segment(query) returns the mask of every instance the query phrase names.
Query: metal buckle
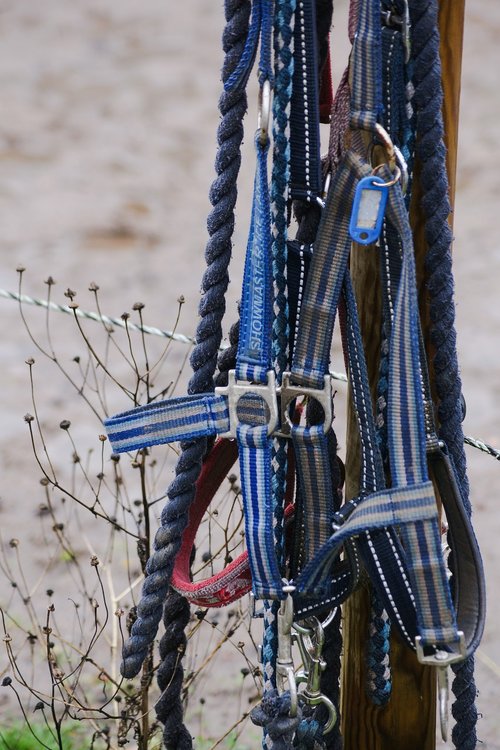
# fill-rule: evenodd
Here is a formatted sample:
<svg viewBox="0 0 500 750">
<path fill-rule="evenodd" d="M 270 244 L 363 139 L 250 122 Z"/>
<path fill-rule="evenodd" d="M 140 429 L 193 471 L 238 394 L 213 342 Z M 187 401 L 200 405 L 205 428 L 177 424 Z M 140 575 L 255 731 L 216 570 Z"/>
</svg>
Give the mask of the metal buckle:
<svg viewBox="0 0 500 750">
<path fill-rule="evenodd" d="M 425 654 L 421 636 L 416 636 L 415 641 L 416 653 L 418 661 L 422 664 L 442 668 L 464 660 L 467 656 L 467 650 L 463 631 L 457 631 L 458 639 L 458 651 L 446 651 L 437 647 L 435 652 L 427 655 Z"/>
<path fill-rule="evenodd" d="M 289 437 L 291 433 L 292 423 L 288 410 L 290 404 L 295 398 L 307 396 L 312 398 L 319 402 L 324 412 L 323 431 L 327 433 L 331 425 L 333 418 L 332 391 L 331 383 L 332 381 L 330 373 L 324 376 L 324 384 L 322 389 L 291 384 L 291 372 L 284 372 L 282 376 L 282 384 L 279 392 L 281 399 L 280 409 L 281 411 L 281 424 L 279 435 L 285 437 Z"/>
<path fill-rule="evenodd" d="M 228 372 L 228 386 L 215 387 L 215 394 L 227 397 L 229 414 L 229 430 L 219 436 L 226 438 L 236 438 L 236 434 L 237 428 L 240 423 L 237 411 L 238 403 L 243 396 L 248 395 L 253 395 L 257 396 L 263 400 L 269 409 L 269 418 L 267 424 L 267 434 L 270 435 L 274 433 L 278 425 L 278 414 L 277 395 L 275 378 L 275 374 L 273 370 L 267 371 L 267 384 L 262 384 L 252 383 L 244 381 L 238 382 L 236 379 L 235 369 Z"/>
<path fill-rule="evenodd" d="M 423 646 L 421 636 L 417 636 L 415 640 L 416 652 L 418 661 L 422 664 L 433 666 L 437 669 L 440 728 L 442 738 L 446 743 L 448 732 L 448 707 L 449 699 L 448 666 L 464 660 L 467 655 L 464 632 L 458 631 L 459 640 L 458 647 L 458 652 L 449 652 L 442 649 L 437 649 L 433 654 L 425 655 Z"/>
</svg>

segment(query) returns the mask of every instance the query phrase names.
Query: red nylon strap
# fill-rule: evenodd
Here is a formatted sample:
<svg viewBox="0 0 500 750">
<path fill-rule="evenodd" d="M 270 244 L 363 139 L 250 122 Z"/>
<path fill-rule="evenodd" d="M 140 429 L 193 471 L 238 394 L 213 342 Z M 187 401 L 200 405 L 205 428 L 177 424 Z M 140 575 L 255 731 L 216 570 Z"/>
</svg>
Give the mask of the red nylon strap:
<svg viewBox="0 0 500 750">
<path fill-rule="evenodd" d="M 203 581 L 193 582 L 190 576 L 190 559 L 197 532 L 204 515 L 216 493 L 238 457 L 238 448 L 235 440 L 220 439 L 216 443 L 203 465 L 196 487 L 195 497 L 190 508 L 188 524 L 183 535 L 181 547 L 176 559 L 171 584 L 173 588 L 195 606 L 217 608 L 235 601 L 251 590 L 251 576 L 247 551 L 243 552 L 222 571 Z M 286 500 L 288 505 L 285 516 L 290 517 L 293 507 L 290 500 L 293 496 L 295 467 L 289 450 Z"/>
</svg>

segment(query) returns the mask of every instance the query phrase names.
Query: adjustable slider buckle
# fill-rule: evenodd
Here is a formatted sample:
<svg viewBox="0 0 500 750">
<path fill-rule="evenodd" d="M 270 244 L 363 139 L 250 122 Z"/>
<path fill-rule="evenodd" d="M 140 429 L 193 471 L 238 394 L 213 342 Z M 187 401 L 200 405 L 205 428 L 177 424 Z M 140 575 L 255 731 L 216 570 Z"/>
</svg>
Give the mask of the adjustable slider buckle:
<svg viewBox="0 0 500 750">
<path fill-rule="evenodd" d="M 424 652 L 421 636 L 417 636 L 415 640 L 416 652 L 418 661 L 422 664 L 437 667 L 439 711 L 440 721 L 440 729 L 442 738 L 446 743 L 448 732 L 448 709 L 449 695 L 448 672 L 448 666 L 455 663 L 462 661 L 466 658 L 467 652 L 464 633 L 458 630 L 459 641 L 458 646 L 458 652 L 449 652 L 442 649 L 437 649 L 434 653 L 427 655 Z"/>
<path fill-rule="evenodd" d="M 251 395 L 257 397 L 263 401 L 266 407 L 267 429 L 267 434 L 270 435 L 274 433 L 278 424 L 278 414 L 277 395 L 275 378 L 275 374 L 272 369 L 267 372 L 267 384 L 252 383 L 244 381 L 238 382 L 236 379 L 235 369 L 228 372 L 228 385 L 215 387 L 215 394 L 227 397 L 229 416 L 229 429 L 226 433 L 221 433 L 219 437 L 230 438 L 236 438 L 237 428 L 241 421 L 238 415 L 238 403 L 242 397 Z"/>
<path fill-rule="evenodd" d="M 324 415 L 324 420 L 322 425 L 324 433 L 327 433 L 332 423 L 333 417 L 332 390 L 331 384 L 332 380 L 330 373 L 324 376 L 324 383 L 322 389 L 315 388 L 299 385 L 295 385 L 290 382 L 291 378 L 291 372 L 283 372 L 282 379 L 282 384 L 279 392 L 281 399 L 280 407 L 281 415 L 281 423 L 279 435 L 283 437 L 287 437 L 291 436 L 292 422 L 289 412 L 290 403 L 297 398 L 306 396 L 314 399 L 321 405 Z"/>
</svg>

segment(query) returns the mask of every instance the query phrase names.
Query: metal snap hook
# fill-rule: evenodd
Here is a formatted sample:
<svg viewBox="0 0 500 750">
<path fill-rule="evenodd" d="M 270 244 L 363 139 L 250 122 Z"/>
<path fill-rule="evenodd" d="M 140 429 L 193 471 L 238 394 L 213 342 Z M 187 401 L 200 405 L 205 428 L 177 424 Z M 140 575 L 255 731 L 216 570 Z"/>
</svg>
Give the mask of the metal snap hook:
<svg viewBox="0 0 500 750">
<path fill-rule="evenodd" d="M 269 130 L 271 118 L 271 85 L 269 79 L 266 79 L 263 83 L 259 91 L 258 110 L 258 120 L 257 127 L 260 132 L 259 137 L 260 144 L 263 146 L 267 143 L 269 136 Z"/>
</svg>

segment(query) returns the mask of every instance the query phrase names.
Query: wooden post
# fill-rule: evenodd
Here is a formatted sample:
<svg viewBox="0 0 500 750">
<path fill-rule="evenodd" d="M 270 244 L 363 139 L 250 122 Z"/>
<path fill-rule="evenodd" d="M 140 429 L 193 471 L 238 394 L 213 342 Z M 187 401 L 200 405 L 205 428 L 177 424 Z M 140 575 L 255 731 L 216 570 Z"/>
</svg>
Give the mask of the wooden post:
<svg viewBox="0 0 500 750">
<path fill-rule="evenodd" d="M 369 588 L 367 584 L 349 599 L 344 609 L 344 655 L 342 685 L 342 718 L 345 750 L 435 750 L 436 739 L 436 688 L 434 670 L 422 667 L 412 652 L 393 636 L 391 646 L 391 664 L 393 676 L 393 696 L 385 708 L 374 707 L 365 695 L 365 653 L 369 612 Z M 439 16 L 444 97 L 443 113 L 448 153 L 447 164 L 451 204 L 455 201 L 459 101 L 465 0 L 441 0 Z M 380 291 L 378 261 L 375 251 L 354 246 L 351 261 L 351 270 L 358 303 L 371 387 L 373 394 L 377 382 L 380 345 Z M 419 209 L 419 193 L 416 189 L 412 205 L 412 225 L 414 229 L 415 250 L 419 277 L 419 295 L 424 332 L 427 341 L 428 324 L 427 305 L 422 270 L 426 247 L 423 232 L 423 218 Z M 354 416 L 350 408 L 347 431 L 347 472 L 346 491 L 348 498 L 356 494 L 359 471 L 359 438 Z"/>
</svg>

